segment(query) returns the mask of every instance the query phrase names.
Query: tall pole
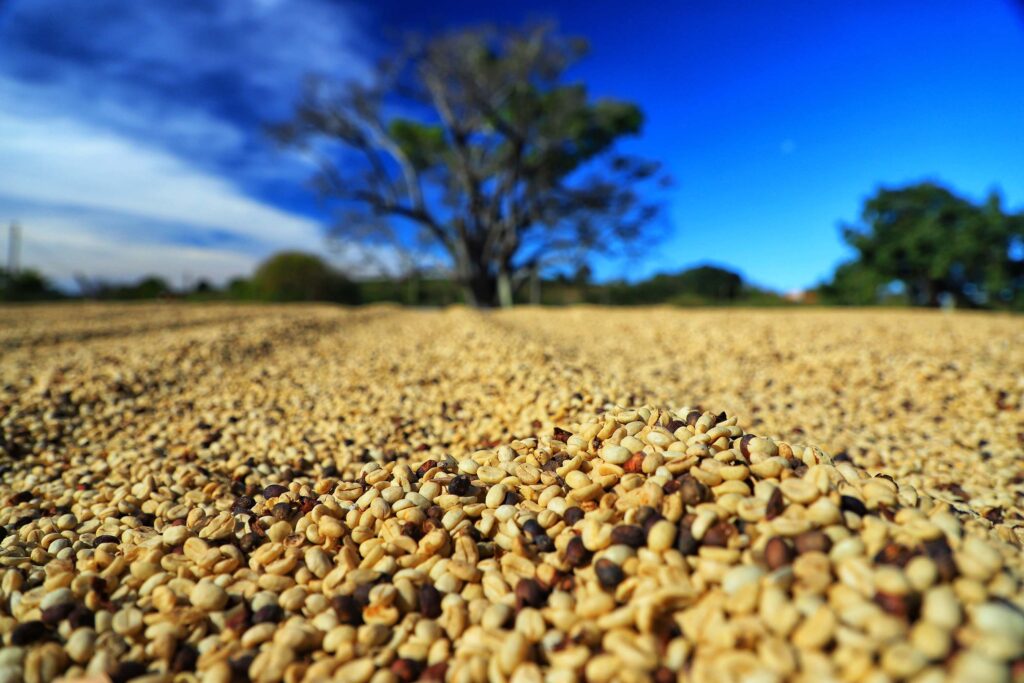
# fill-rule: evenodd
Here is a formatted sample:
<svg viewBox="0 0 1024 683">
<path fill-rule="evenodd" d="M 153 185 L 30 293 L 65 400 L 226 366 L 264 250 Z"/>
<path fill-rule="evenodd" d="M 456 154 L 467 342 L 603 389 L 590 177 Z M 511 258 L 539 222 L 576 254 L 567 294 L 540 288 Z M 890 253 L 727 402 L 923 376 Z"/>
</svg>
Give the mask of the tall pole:
<svg viewBox="0 0 1024 683">
<path fill-rule="evenodd" d="M 21 227 L 16 221 L 12 221 L 9 228 L 8 251 L 8 265 L 7 269 L 9 277 L 13 278 L 18 274 L 19 268 L 20 247 L 21 235 Z"/>
</svg>

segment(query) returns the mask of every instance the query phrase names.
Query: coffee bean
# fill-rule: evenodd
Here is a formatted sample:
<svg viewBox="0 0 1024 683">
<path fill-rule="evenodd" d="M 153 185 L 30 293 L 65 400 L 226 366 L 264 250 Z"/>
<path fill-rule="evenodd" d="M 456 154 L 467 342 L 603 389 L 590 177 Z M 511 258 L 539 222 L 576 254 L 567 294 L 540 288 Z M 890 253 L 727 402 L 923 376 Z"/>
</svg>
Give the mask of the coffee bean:
<svg viewBox="0 0 1024 683">
<path fill-rule="evenodd" d="M 764 559 L 766 564 L 770 570 L 775 570 L 781 567 L 791 564 L 795 556 L 795 553 L 788 543 L 781 537 L 772 537 L 767 543 L 764 550 Z"/>
<path fill-rule="evenodd" d="M 332 600 L 332 606 L 338 615 L 338 619 L 341 624 L 355 625 L 359 625 L 363 623 L 362 612 L 362 608 L 352 595 L 337 595 Z"/>
<path fill-rule="evenodd" d="M 75 607 L 74 603 L 67 602 L 49 607 L 41 612 L 41 621 L 48 626 L 55 626 L 65 619 L 71 614 Z"/>
<path fill-rule="evenodd" d="M 619 544 L 628 546 L 632 548 L 637 549 L 644 546 L 646 542 L 646 535 L 641 527 L 633 525 L 619 525 L 612 530 L 611 537 L 611 543 L 615 545 Z"/>
<path fill-rule="evenodd" d="M 866 515 L 868 511 L 863 501 L 853 496 L 847 495 L 842 495 L 840 499 L 840 509 L 845 512 L 851 512 L 862 517 Z"/>
<path fill-rule="evenodd" d="M 171 673 L 179 673 L 193 671 L 195 670 L 198 657 L 198 652 L 194 645 L 187 643 L 180 643 L 171 664 L 170 669 Z"/>
<path fill-rule="evenodd" d="M 826 553 L 831 549 L 832 545 L 831 539 L 823 532 L 815 530 L 801 533 L 794 538 L 794 545 L 797 553 L 802 554 L 812 552 L 817 552 Z"/>
<path fill-rule="evenodd" d="M 270 484 L 262 491 L 264 498 L 269 499 L 280 496 L 288 491 L 288 488 L 279 484 Z"/>
<path fill-rule="evenodd" d="M 278 623 L 284 618 L 284 610 L 279 606 L 275 604 L 269 604 L 255 611 L 252 615 L 252 624 L 269 623 Z"/>
<path fill-rule="evenodd" d="M 702 541 L 703 545 L 719 547 L 727 547 L 729 538 L 736 534 L 736 530 L 727 522 L 722 521 L 713 525 L 706 531 Z"/>
<path fill-rule="evenodd" d="M 583 544 L 582 538 L 575 536 L 568 543 L 565 553 L 565 560 L 568 565 L 573 568 L 580 567 L 586 564 L 590 561 L 590 553 Z"/>
<path fill-rule="evenodd" d="M 10 636 L 10 644 L 17 646 L 22 646 L 32 644 L 43 638 L 47 632 L 45 624 L 40 620 L 23 622 L 14 627 Z"/>
<path fill-rule="evenodd" d="M 546 601 L 547 597 L 545 592 L 537 581 L 533 579 L 521 579 L 517 584 L 515 589 L 516 607 L 517 611 L 525 607 L 540 608 Z"/>
<path fill-rule="evenodd" d="M 710 499 L 710 491 L 706 485 L 698 481 L 691 475 L 686 474 L 680 480 L 680 490 L 683 503 L 689 506 L 695 506 L 701 503 L 706 502 Z"/>
<path fill-rule="evenodd" d="M 574 525 L 584 517 L 584 513 L 582 509 L 578 507 L 571 507 L 565 510 L 563 517 L 566 523 L 570 526 Z"/>
<path fill-rule="evenodd" d="M 678 529 L 676 540 L 676 547 L 683 556 L 691 556 L 696 555 L 699 547 L 699 542 L 693 536 L 689 525 L 680 525 Z"/>
<path fill-rule="evenodd" d="M 408 658 L 398 658 L 393 661 L 390 667 L 390 671 L 400 683 L 411 683 L 418 679 L 421 669 L 420 663 L 415 660 Z"/>
<path fill-rule="evenodd" d="M 471 486 L 471 481 L 468 476 L 461 474 L 454 477 L 448 484 L 448 492 L 453 495 L 460 496 L 466 496 Z"/>
<path fill-rule="evenodd" d="M 605 590 L 613 590 L 624 580 L 625 575 L 621 567 L 610 560 L 602 559 L 595 564 L 595 572 L 599 582 Z"/>
<path fill-rule="evenodd" d="M 785 510 L 785 503 L 783 495 L 780 488 L 776 487 L 772 491 L 766 504 L 765 516 L 766 520 L 771 520 L 781 515 Z"/>
<path fill-rule="evenodd" d="M 418 595 L 420 612 L 427 618 L 434 619 L 438 618 L 442 612 L 441 607 L 442 597 L 439 591 L 431 584 L 424 584 L 420 586 Z"/>
</svg>

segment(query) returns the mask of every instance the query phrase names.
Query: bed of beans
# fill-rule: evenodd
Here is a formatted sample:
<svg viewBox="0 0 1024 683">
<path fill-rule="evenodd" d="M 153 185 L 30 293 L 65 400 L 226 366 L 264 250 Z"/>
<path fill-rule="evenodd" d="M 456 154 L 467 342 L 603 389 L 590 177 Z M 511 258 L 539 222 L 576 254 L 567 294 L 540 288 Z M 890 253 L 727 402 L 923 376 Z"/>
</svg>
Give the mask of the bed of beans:
<svg viewBox="0 0 1024 683">
<path fill-rule="evenodd" d="M 1024 681 L 1024 563 L 1022 559 L 1024 324 L 1012 317 L 894 312 L 524 309 L 500 313 L 311 307 L 58 306 L 0 311 L 0 680 L 191 681 L 753 681 Z"/>
</svg>

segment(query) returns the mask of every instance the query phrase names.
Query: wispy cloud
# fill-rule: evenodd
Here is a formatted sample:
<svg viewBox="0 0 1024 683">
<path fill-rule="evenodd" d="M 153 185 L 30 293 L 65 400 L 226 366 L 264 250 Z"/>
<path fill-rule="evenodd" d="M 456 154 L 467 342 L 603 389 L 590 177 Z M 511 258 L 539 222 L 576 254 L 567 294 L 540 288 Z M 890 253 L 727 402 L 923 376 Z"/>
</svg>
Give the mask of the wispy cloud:
<svg viewBox="0 0 1024 683">
<path fill-rule="evenodd" d="M 245 195 L 228 180 L 192 166 L 172 154 L 130 140 L 122 136 L 68 119 L 29 119 L 0 115 L 0 215 L 18 216 L 25 226 L 25 264 L 40 267 L 67 286 L 76 274 L 123 280 L 143 274 L 157 274 L 177 283 L 185 275 L 221 281 L 250 272 L 257 261 L 275 250 L 290 248 L 321 250 L 324 244 L 322 224 L 318 220 L 291 213 Z M 339 266 L 358 276 L 397 271 L 398 256 L 385 246 L 370 248 L 351 245 L 332 254 Z"/>
<path fill-rule="evenodd" d="M 155 272 L 177 282 L 183 273 L 220 280 L 249 271 L 258 259 L 279 248 L 324 249 L 324 219 L 310 199 L 296 200 L 309 169 L 300 157 L 276 153 L 263 137 L 262 124 L 286 115 L 306 71 L 320 71 L 344 78 L 364 78 L 369 71 L 369 48 L 361 42 L 361 16 L 351 7 L 327 0 L 209 2 L 194 0 L 155 0 L 131 4 L 113 0 L 15 0 L 0 9 L 0 165 L 0 217 L 20 218 L 26 229 L 24 261 L 66 281 L 75 273 L 122 279 Z M 342 251 L 351 268 L 365 263 L 352 248 Z M 396 258 L 383 251 L 374 263 L 396 263 Z"/>
</svg>

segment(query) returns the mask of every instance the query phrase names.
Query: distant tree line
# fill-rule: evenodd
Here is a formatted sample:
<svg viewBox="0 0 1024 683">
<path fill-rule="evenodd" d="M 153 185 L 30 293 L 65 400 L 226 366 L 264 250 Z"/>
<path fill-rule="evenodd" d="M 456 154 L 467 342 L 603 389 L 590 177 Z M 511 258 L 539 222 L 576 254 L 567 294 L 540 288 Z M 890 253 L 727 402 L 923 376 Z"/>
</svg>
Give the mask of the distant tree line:
<svg viewBox="0 0 1024 683">
<path fill-rule="evenodd" d="M 80 294 L 76 298 L 63 294 L 37 273 L 24 270 L 16 288 L 0 287 L 0 301 L 35 301 L 78 298 L 106 301 L 159 300 L 295 302 L 326 302 L 352 305 L 385 302 L 422 306 L 441 306 L 470 303 L 456 278 L 445 276 L 424 276 L 354 280 L 335 269 L 317 255 L 288 251 L 274 254 L 257 267 L 251 277 L 233 279 L 220 288 L 203 279 L 186 290 L 176 290 L 160 276 L 147 276 L 129 284 L 79 279 Z M 532 300 L 528 291 L 516 293 L 515 304 L 565 305 L 583 303 L 606 305 L 759 305 L 785 303 L 778 295 L 745 283 L 739 274 L 716 266 L 705 265 L 673 274 L 661 274 L 633 283 L 620 280 L 603 283 L 593 283 L 588 267 L 581 267 L 572 275 L 562 274 L 541 278 Z"/>
<path fill-rule="evenodd" d="M 831 281 L 822 285 L 818 291 L 821 303 L 846 305 L 897 304 L 923 306 L 954 305 L 958 307 L 1024 310 L 1024 214 L 1005 211 L 999 196 L 993 193 L 982 203 L 976 204 L 935 183 L 926 182 L 895 189 L 880 189 L 866 201 L 859 223 L 842 227 L 843 238 L 855 251 L 855 257 L 838 267 Z"/>
<path fill-rule="evenodd" d="M 64 297 L 62 293 L 57 289 L 38 271 L 31 269 L 23 269 L 12 275 L 7 269 L 0 267 L 0 302 L 24 302 L 54 300 Z"/>
<path fill-rule="evenodd" d="M 843 238 L 855 251 L 854 257 L 837 268 L 832 278 L 805 297 L 805 302 L 829 305 L 911 305 L 1024 310 L 1024 213 L 1007 212 L 996 194 L 978 205 L 933 182 L 894 189 L 881 189 L 865 202 L 859 223 L 842 227 Z M 80 296 L 98 300 L 141 300 L 164 299 L 263 301 L 267 302 L 316 301 L 354 304 L 392 301 L 409 305 L 441 306 L 459 303 L 480 304 L 469 295 L 459 275 L 427 275 L 423 269 L 411 268 L 400 277 L 354 280 L 335 269 L 318 256 L 300 252 L 280 252 L 265 260 L 249 278 L 236 278 L 220 288 L 202 280 L 186 291 L 176 290 L 160 277 L 150 276 L 129 284 L 80 279 Z M 660 274 L 636 282 L 616 281 L 595 283 L 586 265 L 571 273 L 534 275 L 531 287 L 513 291 L 513 303 L 555 305 L 586 303 L 609 305 L 775 305 L 789 302 L 777 294 L 745 282 L 739 274 L 718 266 L 704 265 L 674 274 Z M 53 300 L 67 297 L 37 272 L 27 268 L 12 276 L 0 268 L 0 302 Z"/>
</svg>

